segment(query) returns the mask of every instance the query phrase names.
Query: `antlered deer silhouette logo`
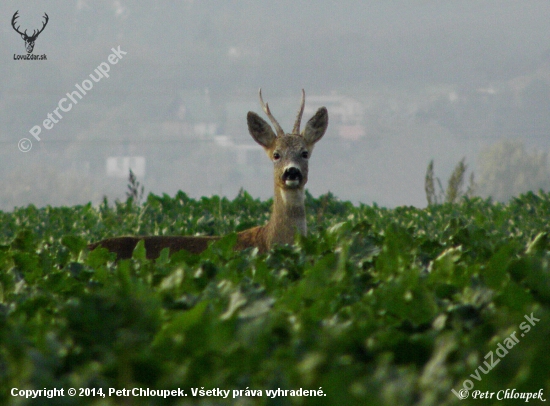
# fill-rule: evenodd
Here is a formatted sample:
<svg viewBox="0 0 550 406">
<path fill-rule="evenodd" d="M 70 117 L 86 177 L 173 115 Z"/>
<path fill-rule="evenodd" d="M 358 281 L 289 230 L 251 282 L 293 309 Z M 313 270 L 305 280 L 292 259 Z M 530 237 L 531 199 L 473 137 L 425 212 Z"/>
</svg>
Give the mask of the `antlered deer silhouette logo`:
<svg viewBox="0 0 550 406">
<path fill-rule="evenodd" d="M 19 30 L 20 26 L 16 26 L 16 20 L 19 16 L 17 10 L 12 19 L 11 23 L 14 30 L 21 35 L 25 42 L 26 50 L 28 54 L 32 53 L 34 46 L 36 40 L 39 34 L 43 31 L 47 24 L 49 20 L 48 14 L 44 13 L 45 20 L 41 29 L 37 30 L 33 30 L 33 34 L 29 36 L 26 29 L 23 33 Z"/>
</svg>

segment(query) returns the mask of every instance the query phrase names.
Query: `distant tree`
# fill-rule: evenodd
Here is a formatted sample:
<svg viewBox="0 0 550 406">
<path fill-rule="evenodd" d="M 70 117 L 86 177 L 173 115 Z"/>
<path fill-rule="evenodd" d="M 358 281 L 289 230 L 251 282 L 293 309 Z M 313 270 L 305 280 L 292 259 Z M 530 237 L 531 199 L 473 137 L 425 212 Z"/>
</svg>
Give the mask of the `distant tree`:
<svg viewBox="0 0 550 406">
<path fill-rule="evenodd" d="M 515 196 L 528 191 L 550 190 L 550 170 L 548 164 L 548 152 L 527 151 L 523 142 L 503 140 L 483 150 L 479 156 L 479 168 L 480 172 L 479 189 L 480 195 L 500 201 L 506 201 Z"/>
</svg>

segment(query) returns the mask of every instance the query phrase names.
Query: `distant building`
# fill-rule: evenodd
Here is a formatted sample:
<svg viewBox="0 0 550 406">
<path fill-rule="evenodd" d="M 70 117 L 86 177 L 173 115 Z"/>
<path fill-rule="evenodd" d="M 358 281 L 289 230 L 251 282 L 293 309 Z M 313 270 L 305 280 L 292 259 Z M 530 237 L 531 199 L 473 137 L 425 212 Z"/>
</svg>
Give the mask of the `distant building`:
<svg viewBox="0 0 550 406">
<path fill-rule="evenodd" d="M 141 178 L 145 176 L 146 158 L 142 156 L 112 156 L 107 158 L 106 163 L 106 173 L 107 177 L 123 178 L 127 178 L 129 174 L 130 168 L 136 176 Z"/>
<path fill-rule="evenodd" d="M 322 95 L 318 96 L 308 96 L 306 100 L 306 106 L 304 110 L 304 117 L 309 117 L 313 115 L 319 106 L 325 106 L 329 111 L 330 128 L 338 134 L 341 138 L 354 141 L 362 138 L 366 136 L 366 130 L 364 124 L 364 119 L 365 111 L 362 103 L 350 97 L 341 95 Z"/>
<path fill-rule="evenodd" d="M 218 135 L 219 127 L 219 118 L 217 113 L 213 107 L 208 89 L 201 90 L 192 90 L 180 91 L 173 99 L 167 108 L 168 112 L 167 116 L 162 124 L 163 131 L 166 131 L 166 136 L 197 136 L 202 137 Z"/>
</svg>

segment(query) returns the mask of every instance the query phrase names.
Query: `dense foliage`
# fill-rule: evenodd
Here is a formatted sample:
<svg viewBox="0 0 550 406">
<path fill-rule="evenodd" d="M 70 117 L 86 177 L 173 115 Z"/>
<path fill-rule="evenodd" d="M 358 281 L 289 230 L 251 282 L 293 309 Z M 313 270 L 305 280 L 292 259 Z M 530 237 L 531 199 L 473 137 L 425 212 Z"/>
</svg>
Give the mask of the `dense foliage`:
<svg viewBox="0 0 550 406">
<path fill-rule="evenodd" d="M 472 397 L 475 390 L 494 392 L 507 389 L 531 393 L 550 389 L 550 277 L 550 194 L 526 194 L 505 205 L 475 198 L 456 204 L 433 205 L 425 209 L 406 207 L 391 209 L 340 202 L 330 194 L 317 199 L 307 196 L 310 236 L 297 239 L 295 246 L 278 247 L 261 256 L 254 249 L 234 253 L 235 231 L 267 220 L 271 202 L 261 202 L 242 192 L 233 202 L 215 196 L 194 201 L 181 192 L 174 197 L 149 195 L 142 206 L 132 202 L 71 207 L 23 207 L 0 215 L 0 329 L 0 404 L 73 405 L 89 404 L 270 405 L 314 404 L 319 405 L 440 405 L 460 403 L 455 393 L 472 383 L 470 397 L 461 404 L 490 404 Z M 106 250 L 87 251 L 85 243 L 109 236 L 129 234 L 197 234 L 228 234 L 199 256 L 182 252 L 152 261 L 145 259 L 144 247 L 138 244 L 133 259 L 116 262 Z M 186 397 L 109 397 L 108 389 L 184 390 Z M 65 388 L 65 397 L 28 399 L 12 395 L 12 390 Z M 243 397 L 223 399 L 192 394 L 199 389 L 243 390 Z M 267 390 L 322 390 L 323 396 L 268 397 Z M 108 396 L 68 397 L 68 388 L 92 388 Z M 498 350 L 514 332 L 518 342 L 500 358 Z M 245 391 L 262 390 L 262 396 L 244 397 Z M 491 368 L 487 353 L 492 352 L 498 364 Z M 529 331 L 519 326 L 530 317 Z"/>
</svg>

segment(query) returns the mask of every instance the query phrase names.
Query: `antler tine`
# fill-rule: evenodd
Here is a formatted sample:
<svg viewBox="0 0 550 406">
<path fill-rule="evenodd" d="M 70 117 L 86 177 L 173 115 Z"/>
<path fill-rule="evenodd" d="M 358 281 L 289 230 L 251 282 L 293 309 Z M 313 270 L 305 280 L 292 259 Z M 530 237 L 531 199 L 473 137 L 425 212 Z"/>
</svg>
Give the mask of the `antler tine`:
<svg viewBox="0 0 550 406">
<path fill-rule="evenodd" d="M 47 24 L 49 20 L 49 17 L 45 11 L 44 14 L 43 18 L 45 18 L 45 20 L 43 24 L 43 25 L 41 32 L 44 29 Z"/>
<path fill-rule="evenodd" d="M 259 90 L 259 96 L 261 105 L 264 111 L 272 123 L 275 128 L 278 137 L 279 136 L 284 135 L 284 131 L 277 121 L 273 116 L 270 111 L 269 107 L 267 103 L 264 103 L 261 92 L 261 87 Z"/>
<path fill-rule="evenodd" d="M 16 27 L 15 24 L 16 24 L 16 20 L 19 16 L 18 13 L 18 9 L 13 16 L 12 19 L 12 26 L 16 32 L 22 35 L 24 35 L 25 34 L 18 30 L 20 26 Z M 26 34 L 26 31 L 25 32 Z"/>
<path fill-rule="evenodd" d="M 302 95 L 301 102 L 297 115 L 293 129 L 292 134 L 300 134 L 300 126 L 303 113 L 305 105 L 305 92 L 303 88 L 302 90 Z"/>
<path fill-rule="evenodd" d="M 37 36 L 43 31 L 47 24 L 49 20 L 49 17 L 45 11 L 43 18 L 45 18 L 45 21 L 43 23 L 43 27 L 41 29 L 40 28 L 36 34 L 33 31 L 33 37 L 36 36 Z"/>
</svg>

